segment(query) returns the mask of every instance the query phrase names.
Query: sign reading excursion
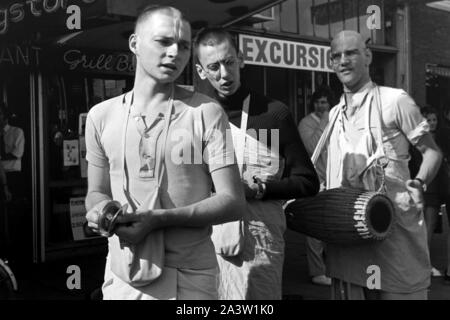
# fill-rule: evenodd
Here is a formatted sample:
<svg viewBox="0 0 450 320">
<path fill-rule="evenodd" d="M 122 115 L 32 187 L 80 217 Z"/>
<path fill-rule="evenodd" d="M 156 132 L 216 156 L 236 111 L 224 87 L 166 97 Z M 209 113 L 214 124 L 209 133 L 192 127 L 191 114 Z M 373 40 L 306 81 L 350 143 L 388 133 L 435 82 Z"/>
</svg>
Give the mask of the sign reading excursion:
<svg viewBox="0 0 450 320">
<path fill-rule="evenodd" d="M 269 66 L 305 70 L 328 72 L 332 72 L 330 58 L 330 47 L 305 43 L 275 39 L 239 34 L 239 47 L 243 54 L 244 60 L 246 64 Z"/>
</svg>

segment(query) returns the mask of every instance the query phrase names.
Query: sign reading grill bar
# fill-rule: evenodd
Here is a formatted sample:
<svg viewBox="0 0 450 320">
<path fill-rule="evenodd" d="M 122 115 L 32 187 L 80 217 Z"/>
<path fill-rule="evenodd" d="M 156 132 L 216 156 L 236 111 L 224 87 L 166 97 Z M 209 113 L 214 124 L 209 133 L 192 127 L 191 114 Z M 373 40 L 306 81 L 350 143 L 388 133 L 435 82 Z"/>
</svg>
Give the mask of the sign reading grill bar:
<svg viewBox="0 0 450 320">
<path fill-rule="evenodd" d="M 330 47 L 291 41 L 281 40 L 248 35 L 239 34 L 239 47 L 243 54 L 244 60 L 246 64 L 269 66 L 275 67 L 327 72 L 332 72 L 332 68 L 330 58 Z"/>
</svg>

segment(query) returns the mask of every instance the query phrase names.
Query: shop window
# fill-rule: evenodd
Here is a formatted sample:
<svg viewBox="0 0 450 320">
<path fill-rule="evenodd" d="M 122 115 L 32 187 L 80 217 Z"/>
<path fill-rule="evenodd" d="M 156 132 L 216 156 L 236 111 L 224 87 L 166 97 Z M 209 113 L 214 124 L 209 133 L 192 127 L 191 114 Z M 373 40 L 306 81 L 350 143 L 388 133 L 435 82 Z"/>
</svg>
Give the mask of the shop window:
<svg viewBox="0 0 450 320">
<path fill-rule="evenodd" d="M 266 71 L 266 94 L 270 97 L 280 101 L 289 106 L 289 95 L 290 97 L 289 88 L 290 88 L 288 76 L 288 69 L 280 68 L 269 67 L 265 67 Z"/>
<path fill-rule="evenodd" d="M 33 236 L 32 217 L 33 208 L 32 185 L 33 178 L 32 163 L 35 154 L 32 154 L 32 146 L 35 138 L 31 124 L 34 120 L 31 111 L 35 108 L 29 92 L 34 84 L 32 74 L 29 70 L 18 68 L 10 71 L 4 69 L 0 71 L 0 102 L 5 103 L 8 116 L 8 125 L 22 129 L 24 139 L 23 154 L 19 160 L 12 158 L 9 149 L 2 142 L 2 164 L 8 180 L 8 187 L 12 195 L 12 200 L 7 205 L 0 200 L 2 212 L 7 207 L 8 219 L 0 212 L 0 224 L 1 228 L 0 235 L 0 247 L 6 250 L 1 252 L 18 261 L 31 261 Z M 9 137 L 15 142 L 19 142 L 17 130 L 8 130 Z M 20 147 L 14 147 L 11 143 L 6 143 L 10 148 L 14 148 L 16 152 L 20 152 Z"/>
<path fill-rule="evenodd" d="M 442 66 L 431 64 L 426 64 L 426 77 L 425 81 L 426 91 L 426 103 L 438 109 L 439 114 L 442 120 L 445 116 L 445 111 L 450 109 L 450 66 Z"/>
<path fill-rule="evenodd" d="M 330 33 L 331 38 L 332 38 L 338 33 L 343 30 L 344 30 L 344 20 L 345 22 L 344 13 L 344 5 L 343 1 L 339 0 L 334 0 L 336 1 L 330 1 L 328 5 L 329 16 L 330 30 L 331 35 Z"/>
<path fill-rule="evenodd" d="M 46 246 L 50 251 L 57 248 L 61 245 L 71 243 L 75 240 L 88 240 L 96 235 L 87 233 L 77 224 L 76 219 L 85 215 L 84 200 L 87 190 L 87 173 L 86 150 L 84 137 L 86 117 L 87 113 L 92 106 L 102 101 L 119 95 L 128 90 L 131 84 L 131 79 L 119 76 L 94 76 L 75 73 L 59 75 L 45 75 L 44 95 L 45 121 L 46 133 L 44 142 L 47 187 L 46 234 Z"/>
<path fill-rule="evenodd" d="M 241 83 L 245 86 L 252 90 L 261 94 L 265 94 L 264 75 L 264 67 L 257 66 L 253 65 L 245 65 L 241 72 Z"/>
<path fill-rule="evenodd" d="M 314 86 L 313 90 L 316 90 L 321 87 L 328 86 L 328 79 L 329 73 L 325 72 L 314 72 Z"/>
<path fill-rule="evenodd" d="M 279 5 L 267 10 L 268 11 L 270 11 L 270 13 L 265 11 L 260 14 L 265 15 L 270 15 L 271 19 L 267 19 L 267 21 L 261 22 L 252 22 L 255 21 L 259 21 L 262 19 L 256 19 L 249 18 L 248 21 L 252 26 L 252 27 L 256 29 L 260 29 L 275 32 L 280 32 L 280 20 L 281 8 L 280 10 L 281 5 Z M 245 20 L 243 23 L 245 24 Z"/>
<path fill-rule="evenodd" d="M 297 0 L 288 0 L 284 2 L 283 2 L 280 7 L 280 28 L 282 32 L 285 32 L 298 34 L 298 25 L 297 20 L 298 22 L 297 9 Z"/>
<path fill-rule="evenodd" d="M 314 36 L 322 38 L 329 39 L 330 37 L 330 19 L 329 0 L 314 0 L 312 4 L 311 11 L 313 22 L 313 32 Z"/>
<path fill-rule="evenodd" d="M 344 29 L 358 31 L 358 1 L 356 0 L 349 0 L 351 1 L 346 0 L 348 1 L 341 1 L 343 2 L 344 22 Z"/>
<path fill-rule="evenodd" d="M 311 111 L 310 108 L 312 92 L 312 71 L 296 71 L 296 82 L 297 86 L 296 91 L 296 97 L 297 107 L 295 119 L 297 123 Z"/>
<path fill-rule="evenodd" d="M 313 15 L 311 10 L 312 4 L 312 0 L 298 0 L 298 10 L 299 30 L 301 35 L 312 36 L 314 36 Z"/>
</svg>

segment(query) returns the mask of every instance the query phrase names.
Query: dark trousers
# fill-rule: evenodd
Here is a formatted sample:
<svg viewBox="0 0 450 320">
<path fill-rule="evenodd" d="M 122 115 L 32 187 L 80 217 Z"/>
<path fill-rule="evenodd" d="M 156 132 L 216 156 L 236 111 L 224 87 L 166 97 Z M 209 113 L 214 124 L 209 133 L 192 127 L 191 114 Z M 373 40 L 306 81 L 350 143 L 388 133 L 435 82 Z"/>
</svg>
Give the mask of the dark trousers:
<svg viewBox="0 0 450 320">
<path fill-rule="evenodd" d="M 4 235 L 7 246 L 6 253 L 8 258 L 12 260 L 28 261 L 32 259 L 32 241 L 33 237 L 32 232 L 32 218 L 31 201 L 29 193 L 30 187 L 30 180 L 26 181 L 26 180 L 21 172 L 7 172 L 7 179 L 9 188 L 12 195 L 12 200 L 4 206 L 5 226 L 6 230 Z"/>
</svg>

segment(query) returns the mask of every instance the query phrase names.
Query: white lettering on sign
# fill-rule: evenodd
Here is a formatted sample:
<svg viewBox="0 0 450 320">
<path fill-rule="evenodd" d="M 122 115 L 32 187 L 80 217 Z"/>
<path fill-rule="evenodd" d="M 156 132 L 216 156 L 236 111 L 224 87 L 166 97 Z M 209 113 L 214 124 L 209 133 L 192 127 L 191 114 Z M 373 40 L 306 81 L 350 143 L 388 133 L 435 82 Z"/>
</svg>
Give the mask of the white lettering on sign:
<svg viewBox="0 0 450 320">
<path fill-rule="evenodd" d="M 330 47 L 318 45 L 267 38 L 240 34 L 239 37 L 239 47 L 243 54 L 245 64 L 269 66 L 306 70 L 329 72 L 333 72 L 330 57 Z"/>
<path fill-rule="evenodd" d="M 41 17 L 43 12 L 50 14 L 55 12 L 60 9 L 66 10 L 68 8 L 68 4 L 69 0 L 28 0 L 18 3 L 13 3 L 6 8 L 0 7 L 0 35 L 6 34 L 10 26 L 10 23 L 17 23 L 23 20 L 28 13 L 36 17 Z M 88 4 L 95 2 L 97 0 L 82 0 L 83 3 Z"/>
<path fill-rule="evenodd" d="M 29 47 L 25 46 L 21 46 L 15 45 L 17 46 L 8 46 L 0 48 L 0 65 L 21 65 L 28 66 L 32 65 L 36 66 L 39 65 L 39 60 L 40 48 L 32 46 Z"/>
<path fill-rule="evenodd" d="M 375 5 L 370 5 L 367 9 L 367 13 L 369 16 L 367 19 L 366 24 L 368 29 L 371 30 L 377 29 L 381 29 L 381 9 L 379 6 Z"/>
<path fill-rule="evenodd" d="M 87 70 L 106 71 L 115 71 L 133 73 L 134 71 L 134 67 L 133 60 L 131 54 L 102 54 L 93 56 L 89 56 L 85 54 L 80 50 L 72 49 L 65 52 L 63 56 L 64 61 L 68 66 L 70 70 L 74 70 L 80 68 Z"/>
<path fill-rule="evenodd" d="M 81 10 L 79 6 L 75 5 L 71 5 L 66 9 L 67 14 L 71 15 L 67 18 L 66 25 L 69 30 L 75 30 L 73 29 L 80 30 L 81 28 Z"/>
</svg>

